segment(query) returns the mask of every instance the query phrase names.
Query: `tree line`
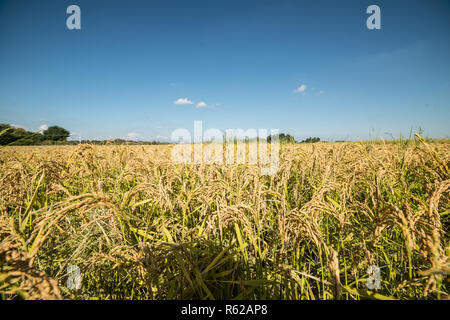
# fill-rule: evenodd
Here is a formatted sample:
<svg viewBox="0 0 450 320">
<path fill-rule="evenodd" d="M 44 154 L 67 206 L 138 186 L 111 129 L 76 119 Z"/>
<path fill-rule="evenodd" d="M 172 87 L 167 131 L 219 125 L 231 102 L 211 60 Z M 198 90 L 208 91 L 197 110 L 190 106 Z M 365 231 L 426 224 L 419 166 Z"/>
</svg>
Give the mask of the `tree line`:
<svg viewBox="0 0 450 320">
<path fill-rule="evenodd" d="M 99 140 L 86 140 L 76 141 L 74 140 L 70 141 L 66 140 L 70 137 L 70 132 L 62 127 L 56 126 L 49 126 L 46 130 L 39 132 L 34 132 L 28 131 L 23 128 L 18 127 L 8 124 L 0 124 L 0 145 L 52 145 L 56 144 L 73 145 L 86 143 L 98 145 L 113 144 L 113 145 L 128 144 L 150 145 L 163 144 L 169 144 L 165 142 L 153 141 L 148 141 L 138 142 L 121 139 Z"/>
<path fill-rule="evenodd" d="M 70 135 L 69 131 L 61 127 L 57 126 L 51 126 L 44 130 L 40 132 L 34 132 L 28 131 L 23 128 L 17 127 L 7 124 L 0 124 L 0 145 L 29 145 L 52 144 L 65 142 Z"/>
<path fill-rule="evenodd" d="M 13 126 L 8 124 L 0 124 L 0 145 L 40 145 L 63 144 L 77 144 L 81 143 L 100 144 L 135 144 L 146 145 L 167 144 L 166 142 L 152 141 L 142 141 L 137 142 L 120 139 L 104 140 L 67 141 L 70 135 L 70 131 L 58 126 L 49 126 L 46 130 L 39 132 L 34 132 L 28 131 L 22 128 Z M 278 136 L 280 144 L 293 143 L 311 143 L 320 142 L 320 138 L 316 137 L 310 137 L 304 140 L 297 142 L 293 136 L 285 133 L 280 133 Z M 273 136 L 268 136 L 267 141 L 269 144 L 271 141 Z"/>
<path fill-rule="evenodd" d="M 295 138 L 291 135 L 283 133 L 281 133 L 277 136 L 279 136 L 279 142 L 282 144 L 301 143 L 314 143 L 319 142 L 321 141 L 319 137 L 309 137 L 299 142 L 295 140 Z M 272 135 L 267 138 L 267 142 L 270 143 L 272 139 Z"/>
</svg>

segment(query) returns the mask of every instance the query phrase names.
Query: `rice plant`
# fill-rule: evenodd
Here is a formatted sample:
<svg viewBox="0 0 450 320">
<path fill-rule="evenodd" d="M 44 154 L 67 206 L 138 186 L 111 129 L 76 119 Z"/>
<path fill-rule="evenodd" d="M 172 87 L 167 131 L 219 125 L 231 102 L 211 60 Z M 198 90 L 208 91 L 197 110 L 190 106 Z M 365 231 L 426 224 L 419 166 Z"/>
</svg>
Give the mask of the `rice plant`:
<svg viewBox="0 0 450 320">
<path fill-rule="evenodd" d="M 437 142 L 426 141 L 417 134 L 416 139 L 387 143 L 383 141 L 281 145 L 279 172 L 272 176 L 262 175 L 256 165 L 191 165 L 173 164 L 170 160 L 171 146 L 82 145 L 74 146 L 5 147 L 0 152 L 0 289 L 2 299 L 449 299 L 449 235 L 450 143 L 446 140 Z M 68 286 L 68 266 L 78 266 L 81 272 L 81 286 L 75 289 Z M 372 276 L 367 271 L 371 265 L 380 269 L 380 287 L 373 290 L 366 285 Z"/>
</svg>

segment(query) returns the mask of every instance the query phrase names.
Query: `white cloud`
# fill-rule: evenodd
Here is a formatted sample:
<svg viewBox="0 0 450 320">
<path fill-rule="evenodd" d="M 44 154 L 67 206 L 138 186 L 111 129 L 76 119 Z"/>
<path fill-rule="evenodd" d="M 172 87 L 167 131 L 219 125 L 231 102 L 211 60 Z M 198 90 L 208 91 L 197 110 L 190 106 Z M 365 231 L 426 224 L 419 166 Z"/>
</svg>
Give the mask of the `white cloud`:
<svg viewBox="0 0 450 320">
<path fill-rule="evenodd" d="M 202 101 L 197 104 L 197 108 L 205 108 L 206 107 L 206 103 Z"/>
<path fill-rule="evenodd" d="M 131 132 L 127 134 L 128 137 L 133 139 L 134 138 L 138 137 L 140 135 L 139 133 Z"/>
<path fill-rule="evenodd" d="M 193 102 L 186 98 L 179 98 L 178 100 L 174 101 L 174 104 L 181 105 L 193 104 Z"/>
<path fill-rule="evenodd" d="M 325 91 L 321 90 L 320 89 L 319 94 L 323 94 L 324 92 Z"/>
<path fill-rule="evenodd" d="M 39 126 L 39 132 L 41 133 L 49 128 L 48 127 L 46 124 L 43 124 Z"/>
<path fill-rule="evenodd" d="M 293 90 L 294 93 L 305 93 L 307 86 L 304 84 L 301 85 L 301 86 Z"/>
</svg>

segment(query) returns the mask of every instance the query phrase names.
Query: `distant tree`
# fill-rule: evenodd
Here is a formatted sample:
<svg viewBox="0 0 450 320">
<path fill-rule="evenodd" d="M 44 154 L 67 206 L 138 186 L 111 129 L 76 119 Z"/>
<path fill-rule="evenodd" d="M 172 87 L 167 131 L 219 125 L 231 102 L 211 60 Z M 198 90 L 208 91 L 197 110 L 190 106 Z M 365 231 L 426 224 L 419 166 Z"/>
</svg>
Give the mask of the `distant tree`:
<svg viewBox="0 0 450 320">
<path fill-rule="evenodd" d="M 278 135 L 279 141 L 279 142 L 284 144 L 285 143 L 296 143 L 295 138 L 292 136 L 288 134 L 281 133 Z M 272 139 L 272 135 L 267 137 L 267 142 L 270 143 Z"/>
<path fill-rule="evenodd" d="M 313 143 L 320 142 L 320 138 L 318 137 L 309 137 L 306 139 L 301 141 L 301 143 Z"/>
<path fill-rule="evenodd" d="M 15 127 L 8 124 L 0 124 L 0 145 L 31 145 L 39 143 L 43 136 L 39 133 L 30 132 L 24 129 L 19 127 Z"/>
<path fill-rule="evenodd" d="M 14 141 L 14 138 L 12 134 L 13 130 L 13 129 L 10 125 L 6 124 L 0 124 L 0 145 L 6 145 Z"/>
<path fill-rule="evenodd" d="M 69 136 L 70 136 L 70 132 L 67 130 L 61 127 L 57 126 L 52 126 L 43 132 L 43 136 L 44 140 L 57 141 L 66 141 Z"/>
</svg>

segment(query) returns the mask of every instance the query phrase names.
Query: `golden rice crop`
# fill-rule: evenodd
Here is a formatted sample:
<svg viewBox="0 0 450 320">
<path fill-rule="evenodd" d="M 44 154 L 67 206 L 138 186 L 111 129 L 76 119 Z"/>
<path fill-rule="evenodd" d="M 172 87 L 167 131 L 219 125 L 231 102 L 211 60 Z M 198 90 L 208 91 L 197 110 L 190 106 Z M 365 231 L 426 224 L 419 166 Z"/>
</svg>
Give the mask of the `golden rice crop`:
<svg viewBox="0 0 450 320">
<path fill-rule="evenodd" d="M 32 299 L 235 299 L 449 299 L 449 236 L 450 142 L 426 142 L 418 136 L 417 139 L 393 143 L 327 143 L 282 145 L 278 172 L 271 176 L 262 175 L 256 165 L 181 165 L 170 162 L 171 146 L 87 145 L 67 146 L 6 147 L 0 150 L 0 292 L 3 299 L 25 298 Z M 68 268 L 71 264 L 81 269 L 82 285 L 78 291 L 67 288 Z M 380 267 L 380 289 L 367 289 L 368 269 L 372 265 Z"/>
</svg>

